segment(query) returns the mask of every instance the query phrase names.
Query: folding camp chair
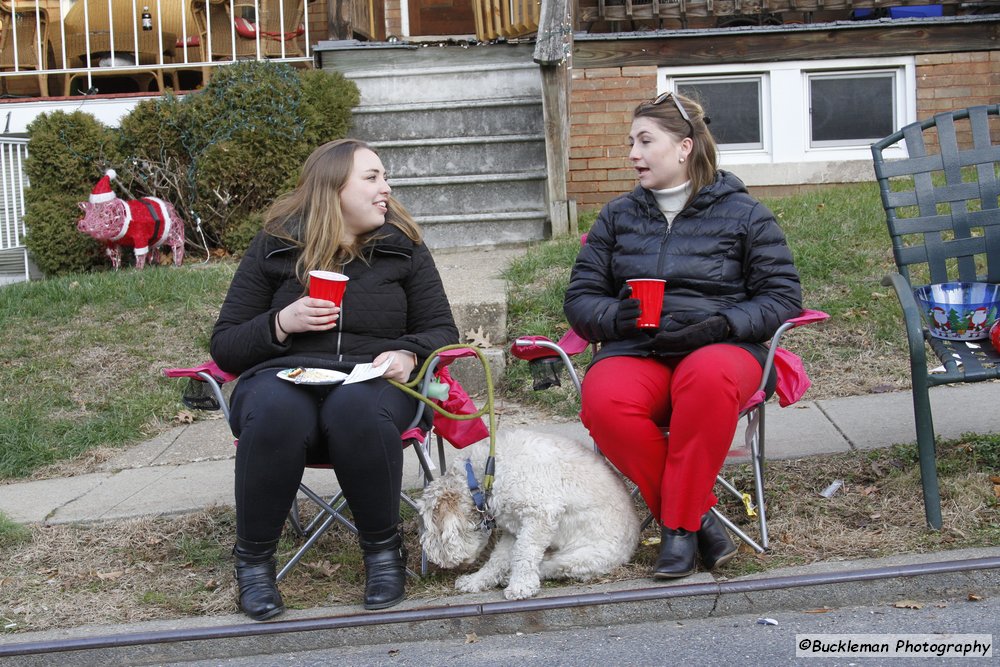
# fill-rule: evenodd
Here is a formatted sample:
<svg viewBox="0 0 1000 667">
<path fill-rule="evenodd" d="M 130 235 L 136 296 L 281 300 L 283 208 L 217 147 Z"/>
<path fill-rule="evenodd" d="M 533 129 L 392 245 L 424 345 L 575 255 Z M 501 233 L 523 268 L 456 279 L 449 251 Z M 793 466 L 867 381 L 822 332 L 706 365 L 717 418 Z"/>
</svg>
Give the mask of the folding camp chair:
<svg viewBox="0 0 1000 667">
<path fill-rule="evenodd" d="M 909 349 L 915 425 L 927 524 L 936 530 L 942 527 L 941 504 L 936 471 L 935 436 L 928 388 L 945 384 L 1000 379 L 1000 355 L 990 347 L 989 340 L 968 342 L 933 337 L 921 317 L 913 290 L 926 283 L 965 282 L 1000 283 L 1000 178 L 996 172 L 1000 161 L 1000 125 L 1000 104 L 940 113 L 929 119 L 911 124 L 872 145 L 874 168 L 886 217 L 897 271 L 886 276 L 881 283 L 894 289 L 902 309 Z M 927 346 L 943 365 L 943 370 L 931 369 L 927 354 Z M 900 154 L 903 146 L 907 158 L 888 159 Z"/>
<path fill-rule="evenodd" d="M 715 508 L 711 510 L 721 522 L 752 548 L 761 553 L 769 549 L 763 479 L 766 389 L 772 368 L 776 371 L 779 403 L 783 408 L 797 402 L 809 387 L 809 382 L 800 358 L 778 345 L 784 333 L 792 328 L 828 319 L 829 315 L 821 311 L 804 310 L 800 315 L 785 322 L 772 337 L 761 383 L 758 389 L 740 411 L 740 418 L 746 418 L 744 446 L 732 448 L 726 459 L 749 457 L 754 477 L 754 495 L 740 491 L 720 473 L 716 482 L 741 503 L 749 517 L 756 517 L 761 541 L 755 540 Z M 558 372 L 561 367 L 566 369 L 578 394 L 582 394 L 582 384 L 570 358 L 586 349 L 589 343 L 571 330 L 556 343 L 543 336 L 525 336 L 515 340 L 511 348 L 511 354 L 531 364 L 534 389 L 540 390 L 559 384 Z M 644 527 L 652 520 L 647 517 Z"/>
<path fill-rule="evenodd" d="M 455 447 L 461 448 L 488 437 L 489 432 L 480 419 L 458 422 L 453 422 L 436 411 L 432 420 L 427 418 L 427 404 L 419 400 L 417 410 L 407 430 L 401 436 L 401 447 L 412 445 L 419 461 L 424 487 L 433 480 L 434 464 L 430 460 L 429 441 L 432 433 L 436 437 L 440 470 L 446 469 L 444 439 Z M 297 536 L 305 541 L 277 574 L 276 580 L 280 582 L 333 524 L 337 522 L 352 533 L 357 535 L 357 528 L 346 514 L 347 503 L 340 491 L 330 498 L 325 498 L 308 487 L 304 481 L 298 486 L 302 495 L 317 506 L 317 514 L 307 523 L 303 522 L 297 497 L 293 504 L 287 521 Z M 468 347 L 441 351 L 430 357 L 416 393 L 434 401 L 452 414 L 472 415 L 477 412 L 473 403 L 459 383 L 451 377 L 446 366 L 456 359 L 477 354 Z M 229 402 L 223 388 L 226 383 L 236 380 L 236 376 L 220 369 L 213 360 L 196 367 L 163 369 L 164 375 L 171 378 L 190 378 L 182 399 L 189 408 L 201 410 L 221 410 L 228 424 L 230 420 Z M 306 464 L 308 468 L 331 468 L 326 459 L 310 459 Z M 416 510 L 415 503 L 404 490 L 401 494 L 401 501 Z M 426 556 L 421 555 L 421 574 L 427 574 Z"/>
</svg>

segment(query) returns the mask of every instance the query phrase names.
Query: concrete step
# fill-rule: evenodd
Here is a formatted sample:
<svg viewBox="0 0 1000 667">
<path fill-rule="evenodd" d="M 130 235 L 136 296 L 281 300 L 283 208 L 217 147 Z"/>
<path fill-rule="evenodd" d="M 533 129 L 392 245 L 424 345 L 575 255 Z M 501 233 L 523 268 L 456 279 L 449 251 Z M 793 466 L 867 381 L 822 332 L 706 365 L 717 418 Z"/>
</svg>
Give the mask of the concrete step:
<svg viewBox="0 0 1000 667">
<path fill-rule="evenodd" d="M 471 214 L 506 211 L 533 211 L 545 208 L 545 171 L 526 171 L 521 173 L 464 175 L 457 176 L 392 178 L 393 192 L 412 214 L 420 216 Z"/>
<path fill-rule="evenodd" d="M 488 360 L 494 380 L 502 375 L 506 361 L 507 323 L 506 282 L 502 273 L 512 261 L 528 252 L 526 246 L 497 246 L 480 248 L 434 249 L 433 255 L 452 308 L 462 343 L 474 342 L 489 343 L 483 350 Z M 479 358 L 458 360 L 452 369 L 454 377 L 472 394 L 482 394 L 487 390 Z"/>
<path fill-rule="evenodd" d="M 457 138 L 411 139 L 371 142 L 381 157 L 392 180 L 409 177 L 446 176 L 473 174 L 514 173 L 521 171 L 544 171 L 546 167 L 544 134 L 512 134 L 510 135 L 461 137 Z"/>
<path fill-rule="evenodd" d="M 482 69 L 459 66 L 414 69 L 406 70 L 359 72 L 344 72 L 345 76 L 354 81 L 361 92 L 361 106 L 384 105 L 403 100 L 412 103 L 443 101 L 461 102 L 471 100 L 516 97 L 541 97 L 541 78 L 538 66 L 530 61 L 523 64 L 494 64 Z"/>
<path fill-rule="evenodd" d="M 354 72 L 404 72 L 418 69 L 454 67 L 458 64 L 464 67 L 487 67 L 504 64 L 520 64 L 533 62 L 534 44 L 528 43 L 499 45 L 495 44 L 472 47 L 442 44 L 433 46 L 397 43 L 362 42 L 355 40 L 326 40 L 318 42 L 314 49 L 319 65 L 325 69 L 335 69 Z"/>
<path fill-rule="evenodd" d="M 427 246 L 435 249 L 448 248 L 460 248 L 487 247 L 499 245 L 522 244 L 551 237 L 551 227 L 546 209 L 448 216 L 424 216 L 415 218 L 424 232 Z"/>
<path fill-rule="evenodd" d="M 386 105 L 366 105 L 355 108 L 352 135 L 370 142 L 434 138 L 494 136 L 540 133 L 543 126 L 542 102 L 539 96 L 467 100 L 458 105 L 454 101 L 419 103 L 401 103 Z"/>
</svg>

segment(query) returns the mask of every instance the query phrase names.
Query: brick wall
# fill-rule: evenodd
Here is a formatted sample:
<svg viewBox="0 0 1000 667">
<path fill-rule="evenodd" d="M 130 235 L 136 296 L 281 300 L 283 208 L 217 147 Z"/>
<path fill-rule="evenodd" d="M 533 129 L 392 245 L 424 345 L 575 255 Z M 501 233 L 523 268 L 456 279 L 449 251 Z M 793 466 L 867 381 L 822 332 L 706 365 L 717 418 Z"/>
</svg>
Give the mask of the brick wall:
<svg viewBox="0 0 1000 667">
<path fill-rule="evenodd" d="M 402 37 L 401 3 L 400 0 L 385 0 L 385 9 L 386 37 L 391 36 Z"/>
<path fill-rule="evenodd" d="M 576 199 L 578 207 L 584 210 L 601 206 L 616 195 L 631 190 L 635 184 L 635 174 L 628 164 L 627 156 L 629 149 L 627 140 L 630 129 L 632 111 L 638 103 L 654 96 L 656 91 L 656 66 L 597 68 L 573 71 L 570 111 L 570 173 L 568 188 L 570 198 Z"/>
<path fill-rule="evenodd" d="M 580 210 L 597 209 L 616 195 L 632 190 L 636 183 L 634 172 L 629 166 L 627 137 L 630 129 L 632 111 L 637 104 L 656 95 L 656 66 L 574 69 L 572 73 L 569 196 L 576 200 Z M 1000 51 L 918 56 L 916 63 L 917 119 L 923 119 L 941 111 L 1000 102 Z M 754 189 L 756 196 L 787 194 L 801 190 L 798 185 Z"/>
<path fill-rule="evenodd" d="M 978 105 L 996 104 L 1000 99 L 1000 51 L 994 51 L 917 56 L 916 62 L 917 102 L 917 119 L 924 119 L 941 112 Z M 957 134 L 960 145 L 968 145 L 970 133 L 959 128 Z"/>
</svg>

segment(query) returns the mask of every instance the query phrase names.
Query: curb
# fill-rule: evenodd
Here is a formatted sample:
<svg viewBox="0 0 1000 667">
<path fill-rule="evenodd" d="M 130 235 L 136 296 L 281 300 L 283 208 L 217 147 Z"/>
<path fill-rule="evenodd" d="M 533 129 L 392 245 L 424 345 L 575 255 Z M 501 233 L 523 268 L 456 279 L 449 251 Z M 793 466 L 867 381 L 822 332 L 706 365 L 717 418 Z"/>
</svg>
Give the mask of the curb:
<svg viewBox="0 0 1000 667">
<path fill-rule="evenodd" d="M 115 664 L 150 665 L 172 662 L 307 651 L 334 647 L 466 637 L 470 633 L 484 635 L 687 619 L 750 613 L 777 615 L 781 612 L 886 603 L 906 599 L 933 599 L 958 596 L 1000 594 L 1000 547 L 929 555 L 946 560 L 925 561 L 927 555 L 898 557 L 842 564 L 828 563 L 784 570 L 785 574 L 716 581 L 706 574 L 704 582 L 635 588 L 636 580 L 613 586 L 575 587 L 589 592 L 538 597 L 520 601 L 496 601 L 496 593 L 454 597 L 454 603 L 378 612 L 337 614 L 336 609 L 275 622 L 226 624 L 237 616 L 140 624 L 114 632 L 113 627 L 54 631 L 33 641 L 0 645 L 0 658 L 18 656 L 18 666 L 49 665 L 57 657 L 59 664 L 78 666 Z M 485 597 L 495 601 L 474 601 Z"/>
</svg>

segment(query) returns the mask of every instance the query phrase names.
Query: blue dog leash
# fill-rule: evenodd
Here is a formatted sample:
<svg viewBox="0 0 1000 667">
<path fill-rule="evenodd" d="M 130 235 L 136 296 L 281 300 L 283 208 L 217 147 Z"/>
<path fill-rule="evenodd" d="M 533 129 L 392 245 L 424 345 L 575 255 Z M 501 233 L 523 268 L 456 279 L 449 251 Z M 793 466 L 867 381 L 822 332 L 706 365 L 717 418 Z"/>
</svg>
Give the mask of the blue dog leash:
<svg viewBox="0 0 1000 667">
<path fill-rule="evenodd" d="M 486 494 L 481 490 L 470 459 L 466 457 L 465 466 L 468 486 L 477 510 L 480 514 L 481 518 L 479 528 L 487 532 L 491 531 L 495 525 L 495 519 L 489 511 Z M 487 464 L 487 475 L 491 476 L 493 460 L 491 457 Z"/>
</svg>

